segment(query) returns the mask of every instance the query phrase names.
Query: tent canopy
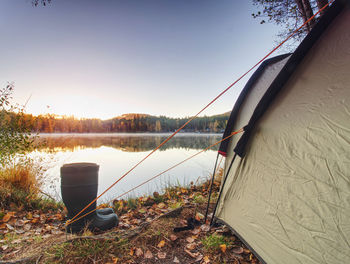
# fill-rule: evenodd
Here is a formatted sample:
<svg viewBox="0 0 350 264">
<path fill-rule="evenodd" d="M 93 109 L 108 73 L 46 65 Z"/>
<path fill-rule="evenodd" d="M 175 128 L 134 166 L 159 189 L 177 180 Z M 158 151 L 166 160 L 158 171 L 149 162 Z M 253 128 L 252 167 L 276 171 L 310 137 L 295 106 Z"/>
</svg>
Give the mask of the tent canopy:
<svg viewBox="0 0 350 264">
<path fill-rule="evenodd" d="M 247 83 L 232 112 L 225 134 L 245 126 L 245 133 L 239 137 L 233 137 L 228 143 L 220 145 L 220 153 L 226 154 L 225 175 L 226 179 L 215 215 L 217 219 L 227 223 L 258 256 L 265 263 L 350 263 L 350 23 L 350 9 L 347 1 L 335 1 L 321 19 L 292 55 L 288 54 L 265 61 Z M 236 159 L 231 162 L 236 153 Z"/>
</svg>

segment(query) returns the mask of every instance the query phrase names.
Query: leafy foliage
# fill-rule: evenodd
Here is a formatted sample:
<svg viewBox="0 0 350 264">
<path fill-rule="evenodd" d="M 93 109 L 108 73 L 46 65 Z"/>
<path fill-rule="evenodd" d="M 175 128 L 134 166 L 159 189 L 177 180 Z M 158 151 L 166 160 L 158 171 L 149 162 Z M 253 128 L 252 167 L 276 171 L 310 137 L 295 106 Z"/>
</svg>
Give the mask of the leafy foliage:
<svg viewBox="0 0 350 264">
<path fill-rule="evenodd" d="M 307 20 L 316 12 L 326 4 L 328 3 L 328 0 L 253 0 L 253 4 L 262 8 L 262 10 L 252 14 L 253 18 L 257 18 L 261 19 L 260 23 L 263 24 L 267 22 L 272 22 L 285 28 L 278 34 L 278 37 L 283 39 L 300 26 Z M 307 25 L 307 26 L 300 30 L 293 38 L 299 41 L 310 31 L 320 16 L 318 15 L 315 19 L 311 20 Z M 321 11 L 321 16 L 323 13 Z"/>
<path fill-rule="evenodd" d="M 4 166 L 5 165 L 11 162 L 15 154 L 23 154 L 32 149 L 34 140 L 31 136 L 30 130 L 30 126 L 24 122 L 24 108 L 17 105 L 11 104 L 12 94 L 14 88 L 13 84 L 7 84 L 5 88 L 0 89 L 0 150 L 1 148 L 0 157 L 0 164 Z"/>
<path fill-rule="evenodd" d="M 37 6 L 40 5 L 45 6 L 50 3 L 51 3 L 51 0 L 32 0 L 32 4 L 33 6 Z"/>
</svg>

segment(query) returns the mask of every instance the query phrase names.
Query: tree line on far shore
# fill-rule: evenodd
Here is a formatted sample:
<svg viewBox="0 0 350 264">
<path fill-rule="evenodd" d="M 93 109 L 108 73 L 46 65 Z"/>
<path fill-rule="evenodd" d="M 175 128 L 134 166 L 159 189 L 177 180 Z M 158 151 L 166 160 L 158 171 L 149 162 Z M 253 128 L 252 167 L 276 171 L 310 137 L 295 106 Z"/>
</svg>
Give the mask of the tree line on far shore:
<svg viewBox="0 0 350 264">
<path fill-rule="evenodd" d="M 111 119 L 105 120 L 94 118 L 88 118 L 80 119 L 73 116 L 58 116 L 50 114 L 35 116 L 28 114 L 21 113 L 20 119 L 16 114 L 12 112 L 7 114 L 6 120 L 10 123 L 14 120 L 21 123 L 19 125 L 27 128 L 33 132 L 44 133 L 104 133 L 127 132 L 170 132 L 174 131 L 184 124 L 189 118 L 171 118 L 163 116 L 155 116 L 144 114 L 126 114 Z M 224 131 L 227 121 L 229 117 L 229 113 L 225 113 L 219 115 L 199 117 L 190 122 L 183 131 L 186 132 L 212 132 L 219 133 Z"/>
</svg>

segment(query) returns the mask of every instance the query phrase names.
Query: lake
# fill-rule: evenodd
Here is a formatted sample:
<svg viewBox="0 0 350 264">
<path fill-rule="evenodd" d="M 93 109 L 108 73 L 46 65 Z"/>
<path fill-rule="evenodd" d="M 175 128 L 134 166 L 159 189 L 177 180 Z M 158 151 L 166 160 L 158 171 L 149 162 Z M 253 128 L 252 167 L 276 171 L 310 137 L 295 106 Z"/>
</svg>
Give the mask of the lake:
<svg viewBox="0 0 350 264">
<path fill-rule="evenodd" d="M 85 162 L 93 162 L 100 165 L 99 174 L 99 184 L 98 193 L 101 193 L 148 154 L 171 134 L 117 134 L 40 134 L 38 141 L 46 143 L 30 154 L 33 158 L 41 160 L 48 168 L 45 174 L 45 183 L 43 191 L 60 200 L 60 168 L 64 163 Z M 101 197 L 99 202 L 106 202 L 178 163 L 221 139 L 222 134 L 211 134 L 179 133 L 144 162 Z M 169 185 L 187 185 L 191 182 L 202 182 L 211 176 L 217 153 L 218 146 L 216 146 L 164 174 L 158 178 L 139 188 L 124 198 L 150 194 L 156 191 L 161 193 L 164 188 Z"/>
</svg>

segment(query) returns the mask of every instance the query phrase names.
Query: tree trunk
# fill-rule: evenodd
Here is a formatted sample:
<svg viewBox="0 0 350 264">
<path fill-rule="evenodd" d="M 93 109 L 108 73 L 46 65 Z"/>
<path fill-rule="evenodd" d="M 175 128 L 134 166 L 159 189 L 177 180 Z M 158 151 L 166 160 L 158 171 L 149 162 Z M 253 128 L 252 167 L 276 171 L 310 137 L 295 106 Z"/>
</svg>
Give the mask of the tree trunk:
<svg viewBox="0 0 350 264">
<path fill-rule="evenodd" d="M 302 1 L 304 8 L 307 19 L 310 19 L 313 15 L 313 11 L 311 7 L 310 1 L 308 0 L 302 0 Z M 315 18 L 311 19 L 308 23 L 310 27 L 311 30 L 315 24 L 315 19 L 313 19 Z"/>
<path fill-rule="evenodd" d="M 319 10 L 320 9 L 325 6 L 328 2 L 328 0 L 317 0 L 317 5 Z M 326 11 L 329 7 L 328 5 L 325 9 L 320 12 L 321 17 Z"/>
<path fill-rule="evenodd" d="M 306 22 L 308 18 L 307 18 L 306 14 L 302 0 L 295 0 L 296 3 L 299 11 L 303 19 L 304 24 Z M 310 32 L 311 29 L 308 23 L 306 26 L 307 32 Z"/>
</svg>

